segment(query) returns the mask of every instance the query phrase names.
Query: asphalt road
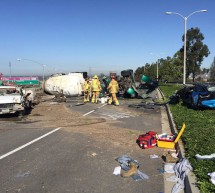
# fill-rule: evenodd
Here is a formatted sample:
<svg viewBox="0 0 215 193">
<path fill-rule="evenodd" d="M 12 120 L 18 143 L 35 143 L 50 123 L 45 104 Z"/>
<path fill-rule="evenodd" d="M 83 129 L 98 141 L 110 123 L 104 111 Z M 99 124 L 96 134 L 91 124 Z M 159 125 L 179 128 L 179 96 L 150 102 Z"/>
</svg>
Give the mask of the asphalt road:
<svg viewBox="0 0 215 193">
<path fill-rule="evenodd" d="M 82 192 L 93 193 L 134 193 L 138 192 L 151 193 L 157 193 L 164 192 L 164 181 L 162 171 L 163 162 L 161 158 L 155 159 L 150 159 L 150 154 L 155 154 L 162 155 L 162 150 L 156 147 L 151 149 L 143 150 L 136 146 L 134 141 L 134 148 L 130 147 L 126 147 L 126 144 L 109 143 L 108 139 L 104 140 L 96 140 L 89 134 L 77 132 L 94 126 L 76 126 L 74 130 L 67 128 L 60 128 L 54 132 L 38 140 L 38 138 L 52 131 L 57 128 L 43 128 L 43 122 L 34 123 L 34 127 L 29 123 L 14 119 L 7 121 L 0 119 L 1 123 L 0 128 L 0 193 L 13 193 L 17 192 L 28 193 L 78 193 Z M 141 101 L 131 101 L 121 100 L 119 109 L 118 107 L 100 104 L 88 104 L 82 105 L 78 99 L 69 102 L 65 105 L 72 111 L 81 113 L 84 116 L 105 118 L 106 124 L 114 128 L 128 129 L 143 132 L 151 130 L 161 133 L 161 117 L 159 109 L 139 109 L 128 108 L 128 104 Z M 149 176 L 148 180 L 135 181 L 131 178 L 123 178 L 112 174 L 115 167 L 120 166 L 114 159 L 122 155 L 129 155 L 140 163 L 140 170 Z"/>
</svg>

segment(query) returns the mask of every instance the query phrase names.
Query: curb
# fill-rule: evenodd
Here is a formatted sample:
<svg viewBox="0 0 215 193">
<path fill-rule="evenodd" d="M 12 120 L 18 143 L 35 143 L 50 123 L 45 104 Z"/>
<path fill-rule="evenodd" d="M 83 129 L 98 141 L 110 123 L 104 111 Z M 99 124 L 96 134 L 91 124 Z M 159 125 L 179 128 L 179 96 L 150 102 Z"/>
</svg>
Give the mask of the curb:
<svg viewBox="0 0 215 193">
<path fill-rule="evenodd" d="M 196 183 L 196 178 L 194 173 L 193 172 L 189 172 L 185 179 L 185 187 L 184 192 L 187 193 L 200 193 L 200 190 L 197 188 Z M 170 124 L 170 127 L 173 134 L 175 134 L 177 132 L 174 121 L 173 122 L 173 118 L 170 110 L 168 105 L 167 103 L 166 107 L 169 120 Z M 178 150 L 179 154 L 179 158 L 185 157 L 185 152 L 183 144 L 181 140 L 181 138 L 178 143 L 176 145 L 176 149 Z"/>
<path fill-rule="evenodd" d="M 185 184 L 184 193 L 200 193 L 200 191 L 196 185 L 196 178 L 194 173 L 193 172 L 189 172 L 187 176 L 185 178 Z M 173 134 L 174 134 L 178 133 L 174 122 L 173 117 L 168 104 L 165 104 L 166 111 L 168 119 L 170 125 L 170 129 Z M 179 158 L 185 157 L 185 152 L 183 144 L 181 140 L 181 138 L 178 143 L 176 145 L 176 149 L 179 153 Z M 159 87 L 158 89 L 158 93 L 163 97 L 160 97 L 164 99 L 164 96 Z"/>
</svg>

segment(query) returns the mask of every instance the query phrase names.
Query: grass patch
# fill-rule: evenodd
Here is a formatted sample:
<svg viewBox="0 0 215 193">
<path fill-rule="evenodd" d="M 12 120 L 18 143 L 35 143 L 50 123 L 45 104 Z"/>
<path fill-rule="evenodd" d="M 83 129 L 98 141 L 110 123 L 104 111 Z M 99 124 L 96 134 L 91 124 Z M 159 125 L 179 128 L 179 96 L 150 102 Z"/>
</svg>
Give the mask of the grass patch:
<svg viewBox="0 0 215 193">
<path fill-rule="evenodd" d="M 186 124 L 186 128 L 182 136 L 182 140 L 184 144 L 186 158 L 188 158 L 193 168 L 193 172 L 196 174 L 198 186 L 201 192 L 206 193 L 210 193 L 215 192 L 215 186 L 209 181 L 210 177 L 207 173 L 215 172 L 215 160 L 196 160 L 195 156 L 196 154 L 205 155 L 209 155 L 215 152 L 215 110 L 196 110 L 190 109 L 180 103 L 175 105 L 169 105 L 171 110 L 176 127 L 180 129 L 184 121 Z M 166 100 L 173 94 L 174 94 L 176 90 L 180 90 L 181 86 L 173 85 L 168 84 L 159 86 L 165 96 Z"/>
</svg>

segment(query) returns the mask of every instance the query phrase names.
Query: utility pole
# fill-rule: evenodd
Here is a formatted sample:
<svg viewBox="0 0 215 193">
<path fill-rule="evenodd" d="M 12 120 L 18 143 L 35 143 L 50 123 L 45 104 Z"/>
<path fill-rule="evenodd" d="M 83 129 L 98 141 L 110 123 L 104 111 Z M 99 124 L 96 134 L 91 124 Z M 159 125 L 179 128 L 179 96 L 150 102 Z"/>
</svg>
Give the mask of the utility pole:
<svg viewBox="0 0 215 193">
<path fill-rule="evenodd" d="M 159 78 L 159 58 L 157 61 L 157 82 Z"/>
<path fill-rule="evenodd" d="M 10 74 L 10 79 L 11 77 L 11 62 L 9 62 Z"/>
</svg>

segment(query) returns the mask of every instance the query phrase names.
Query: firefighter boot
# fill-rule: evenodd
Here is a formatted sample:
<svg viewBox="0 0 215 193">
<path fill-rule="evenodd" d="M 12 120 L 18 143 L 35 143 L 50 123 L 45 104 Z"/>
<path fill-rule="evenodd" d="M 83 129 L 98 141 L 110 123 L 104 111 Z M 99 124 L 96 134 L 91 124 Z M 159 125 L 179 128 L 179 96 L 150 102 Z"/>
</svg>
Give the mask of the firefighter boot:
<svg viewBox="0 0 215 193">
<path fill-rule="evenodd" d="M 117 99 L 115 102 L 116 107 L 117 106 L 119 106 L 119 101 Z"/>
<path fill-rule="evenodd" d="M 121 174 L 121 176 L 127 178 L 125 177 L 130 177 L 137 174 L 138 168 L 137 170 L 137 166 L 134 162 L 130 162 L 129 169 L 130 167 L 130 169 L 126 171 L 122 171 Z"/>
<path fill-rule="evenodd" d="M 108 105 L 111 105 L 113 101 L 111 96 L 108 101 Z"/>
</svg>

